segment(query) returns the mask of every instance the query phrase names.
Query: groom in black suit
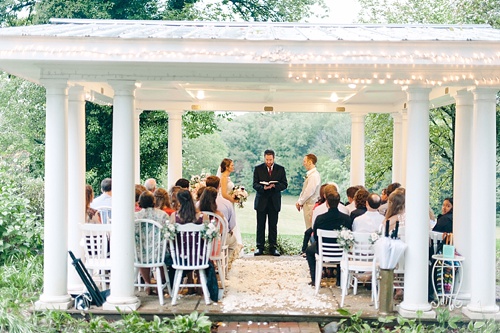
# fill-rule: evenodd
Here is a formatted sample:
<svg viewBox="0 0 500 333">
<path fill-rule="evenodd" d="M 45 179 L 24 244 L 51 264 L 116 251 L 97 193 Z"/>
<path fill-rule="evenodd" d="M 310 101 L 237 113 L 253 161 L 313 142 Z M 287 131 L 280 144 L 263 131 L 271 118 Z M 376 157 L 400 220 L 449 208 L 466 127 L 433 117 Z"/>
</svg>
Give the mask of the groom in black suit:
<svg viewBox="0 0 500 333">
<path fill-rule="evenodd" d="M 257 249 L 254 254 L 256 256 L 262 255 L 264 250 L 266 217 L 268 221 L 268 237 L 270 254 L 277 256 L 281 254 L 276 250 L 277 238 L 277 231 L 278 215 L 281 208 L 281 191 L 285 190 L 288 186 L 285 169 L 283 166 L 274 163 L 275 154 L 273 150 L 264 151 L 265 163 L 256 166 L 254 170 L 253 187 L 256 192 L 254 207 L 257 213 L 257 226 L 256 245 Z"/>
</svg>

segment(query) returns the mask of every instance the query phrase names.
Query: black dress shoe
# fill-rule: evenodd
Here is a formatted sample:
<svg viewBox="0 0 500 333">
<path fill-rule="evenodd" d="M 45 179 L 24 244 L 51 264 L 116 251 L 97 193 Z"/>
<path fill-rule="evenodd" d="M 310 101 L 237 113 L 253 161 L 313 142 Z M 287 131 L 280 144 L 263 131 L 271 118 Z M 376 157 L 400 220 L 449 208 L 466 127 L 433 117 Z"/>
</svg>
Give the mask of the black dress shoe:
<svg viewBox="0 0 500 333">
<path fill-rule="evenodd" d="M 274 256 L 280 256 L 280 255 L 279 251 L 275 249 L 275 250 L 270 251 L 270 254 Z"/>
<path fill-rule="evenodd" d="M 263 255 L 263 251 L 264 250 L 258 249 L 254 252 L 254 256 L 259 256 Z"/>
</svg>

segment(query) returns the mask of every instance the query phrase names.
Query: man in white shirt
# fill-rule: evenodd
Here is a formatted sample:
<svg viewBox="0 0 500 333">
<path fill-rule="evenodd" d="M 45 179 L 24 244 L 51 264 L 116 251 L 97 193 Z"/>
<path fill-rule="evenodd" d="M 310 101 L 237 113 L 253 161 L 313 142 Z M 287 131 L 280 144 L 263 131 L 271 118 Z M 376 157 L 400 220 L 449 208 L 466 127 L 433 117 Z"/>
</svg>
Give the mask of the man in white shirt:
<svg viewBox="0 0 500 333">
<path fill-rule="evenodd" d="M 385 217 L 378 212 L 378 208 L 380 207 L 381 199 L 379 195 L 375 193 L 371 193 L 368 197 L 366 204 L 367 212 L 355 218 L 353 223 L 352 230 L 355 232 L 362 232 L 369 233 L 378 232 L 381 225 L 382 225 L 384 218 Z"/>
<path fill-rule="evenodd" d="M 101 184 L 101 188 L 102 194 L 94 199 L 90 205 L 90 207 L 96 209 L 100 207 L 111 207 L 112 205 L 112 183 L 111 178 L 106 178 L 102 180 Z"/>
<path fill-rule="evenodd" d="M 303 160 L 303 164 L 307 171 L 304 182 L 302 191 L 296 204 L 297 211 L 303 210 L 305 224 L 307 229 L 311 228 L 312 224 L 312 215 L 314 206 L 319 197 L 319 191 L 321 183 L 320 175 L 316 168 L 317 158 L 314 154 L 307 154 Z"/>
<path fill-rule="evenodd" d="M 355 200 L 354 202 L 354 197 L 356 193 L 359 188 L 358 186 L 350 186 L 346 191 L 346 193 L 349 204 L 346 205 L 347 211 L 348 209 L 348 214 L 346 215 L 350 215 L 350 213 L 356 209 Z"/>
</svg>

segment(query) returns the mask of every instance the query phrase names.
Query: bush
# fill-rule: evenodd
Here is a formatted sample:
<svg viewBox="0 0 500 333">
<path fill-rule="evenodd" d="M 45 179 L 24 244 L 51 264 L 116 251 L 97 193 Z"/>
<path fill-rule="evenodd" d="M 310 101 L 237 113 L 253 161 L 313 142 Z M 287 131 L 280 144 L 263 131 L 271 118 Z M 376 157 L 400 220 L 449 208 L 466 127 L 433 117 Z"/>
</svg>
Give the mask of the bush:
<svg viewBox="0 0 500 333">
<path fill-rule="evenodd" d="M 4 160 L 0 160 L 0 264 L 3 264 L 8 257 L 15 255 L 24 256 L 41 252 L 42 248 L 42 241 L 43 227 L 41 214 L 43 210 L 43 193 L 42 189 L 43 183 L 38 179 L 27 177 L 21 166 L 14 164 L 7 164 Z"/>
</svg>

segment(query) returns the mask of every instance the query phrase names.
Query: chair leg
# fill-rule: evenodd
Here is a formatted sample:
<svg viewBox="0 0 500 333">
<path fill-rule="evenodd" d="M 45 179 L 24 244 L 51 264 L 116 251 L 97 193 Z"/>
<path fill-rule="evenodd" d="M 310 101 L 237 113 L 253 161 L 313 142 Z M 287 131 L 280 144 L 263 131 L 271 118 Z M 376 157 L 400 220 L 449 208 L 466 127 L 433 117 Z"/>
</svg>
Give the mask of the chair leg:
<svg viewBox="0 0 500 333">
<path fill-rule="evenodd" d="M 219 259 L 216 261 L 217 267 L 217 271 L 219 275 L 219 278 L 221 282 L 221 288 L 224 289 L 225 289 L 225 271 L 224 262 L 223 264 L 224 259 Z"/>
<path fill-rule="evenodd" d="M 156 267 L 155 272 L 156 270 L 156 279 L 157 291 L 159 298 L 159 302 L 162 307 L 164 304 L 164 299 L 163 288 L 161 272 L 159 267 Z"/>
<path fill-rule="evenodd" d="M 207 285 L 207 279 L 205 274 L 205 270 L 201 269 L 199 271 L 198 269 L 199 277 L 201 282 L 201 286 L 203 291 L 205 302 L 208 306 L 211 303 L 210 298 L 210 297 Z"/>
<path fill-rule="evenodd" d="M 315 295 L 318 295 L 321 282 L 321 278 L 323 266 L 322 264 L 323 263 L 318 260 L 316 261 L 315 274 Z"/>
<path fill-rule="evenodd" d="M 346 270 L 342 270 L 341 268 L 341 294 L 342 294 L 340 307 L 342 308 L 344 305 L 345 296 L 347 295 L 348 282 L 349 278 L 349 272 Z"/>
<path fill-rule="evenodd" d="M 171 305 L 176 305 L 177 301 L 177 297 L 179 292 L 181 281 L 183 274 L 183 270 L 178 270 L 180 269 L 176 270 L 175 275 L 173 289 L 172 300 Z"/>
<path fill-rule="evenodd" d="M 163 270 L 165 278 L 165 282 L 168 292 L 169 295 L 172 295 L 172 291 L 170 283 L 170 279 L 168 274 L 168 270 L 166 265 L 163 265 Z"/>
</svg>

